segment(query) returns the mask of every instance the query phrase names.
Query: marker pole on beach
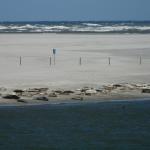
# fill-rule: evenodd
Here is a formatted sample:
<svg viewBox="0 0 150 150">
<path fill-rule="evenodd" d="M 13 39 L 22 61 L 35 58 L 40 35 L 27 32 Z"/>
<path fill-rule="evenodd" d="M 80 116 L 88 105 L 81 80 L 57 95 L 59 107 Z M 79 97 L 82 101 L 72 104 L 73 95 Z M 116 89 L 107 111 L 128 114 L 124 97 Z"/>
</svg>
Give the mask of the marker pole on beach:
<svg viewBox="0 0 150 150">
<path fill-rule="evenodd" d="M 82 58 L 80 56 L 79 60 L 79 64 L 81 67 L 82 63 Z"/>
<path fill-rule="evenodd" d="M 142 57 L 140 55 L 140 66 L 142 63 Z"/>
<path fill-rule="evenodd" d="M 51 67 L 51 55 L 49 58 L 49 64 Z"/>
<path fill-rule="evenodd" d="M 56 49 L 53 49 L 54 62 L 54 66 L 56 64 L 56 60 L 55 57 L 56 53 Z"/>
<path fill-rule="evenodd" d="M 108 57 L 108 62 L 110 66 L 111 64 L 111 59 L 112 58 Z"/>
<path fill-rule="evenodd" d="M 21 67 L 22 63 L 22 57 L 20 55 L 19 60 L 19 64 Z"/>
</svg>

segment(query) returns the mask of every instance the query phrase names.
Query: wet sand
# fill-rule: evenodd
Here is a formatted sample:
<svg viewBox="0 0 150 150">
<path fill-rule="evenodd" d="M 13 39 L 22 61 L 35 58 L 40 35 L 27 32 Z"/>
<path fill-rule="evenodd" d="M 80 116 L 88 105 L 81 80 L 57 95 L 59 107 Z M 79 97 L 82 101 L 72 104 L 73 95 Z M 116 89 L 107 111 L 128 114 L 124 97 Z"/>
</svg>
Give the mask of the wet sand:
<svg viewBox="0 0 150 150">
<path fill-rule="evenodd" d="M 26 103 L 18 102 L 16 100 L 12 100 L 0 99 L 0 106 L 29 106 L 46 105 L 54 105 L 71 104 L 81 104 L 94 103 L 107 102 L 128 101 L 150 101 L 150 95 L 141 95 L 143 96 L 135 95 L 134 96 L 128 95 L 121 95 L 123 96 L 119 95 L 120 96 L 116 95 L 108 95 L 110 96 L 105 96 L 99 97 L 95 96 L 89 97 L 84 97 L 84 99 L 83 101 L 77 100 L 73 100 L 65 97 L 54 99 L 49 99 L 49 101 L 43 102 L 45 101 L 31 100 L 25 99 Z"/>
<path fill-rule="evenodd" d="M 112 84 L 110 85 L 105 85 L 101 88 L 97 89 L 93 87 L 84 87 L 80 89 L 72 90 L 68 89 L 70 90 L 59 89 L 51 90 L 48 88 L 38 88 L 18 89 L 1 89 L 0 94 L 1 95 L 0 100 L 0 104 L 1 106 L 5 105 L 12 106 L 12 105 L 17 106 L 39 105 L 52 104 L 71 104 L 86 103 L 90 103 L 120 101 L 131 101 L 146 100 L 150 100 L 150 85 L 142 84 Z"/>
</svg>

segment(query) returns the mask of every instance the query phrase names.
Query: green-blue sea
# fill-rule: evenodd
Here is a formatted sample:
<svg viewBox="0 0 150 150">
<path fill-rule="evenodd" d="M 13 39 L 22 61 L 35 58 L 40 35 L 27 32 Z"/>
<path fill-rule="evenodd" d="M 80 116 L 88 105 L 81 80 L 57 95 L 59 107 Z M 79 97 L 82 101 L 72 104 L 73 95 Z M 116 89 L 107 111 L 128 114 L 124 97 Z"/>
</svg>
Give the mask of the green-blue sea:
<svg viewBox="0 0 150 150">
<path fill-rule="evenodd" d="M 32 106 L 16 107 L 14 106 L 0 107 L 0 150 L 150 150 L 150 101 L 133 101 L 131 102 L 127 101 L 125 102 L 103 102 L 99 103 L 77 104 L 66 104 L 39 106 Z"/>
</svg>

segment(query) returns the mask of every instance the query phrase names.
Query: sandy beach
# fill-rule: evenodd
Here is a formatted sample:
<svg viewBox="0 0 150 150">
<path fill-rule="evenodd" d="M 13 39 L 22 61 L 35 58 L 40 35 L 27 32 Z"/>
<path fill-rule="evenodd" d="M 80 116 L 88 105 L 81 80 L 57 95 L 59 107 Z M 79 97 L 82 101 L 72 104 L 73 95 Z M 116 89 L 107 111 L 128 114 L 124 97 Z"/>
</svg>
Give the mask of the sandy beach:
<svg viewBox="0 0 150 150">
<path fill-rule="evenodd" d="M 67 89 L 75 90 L 84 87 L 90 87 L 99 88 L 103 85 L 121 83 L 144 84 L 150 84 L 149 74 L 150 76 L 150 42 L 149 44 L 150 35 L 134 34 L 109 34 L 105 35 L 101 34 L 0 34 L 0 68 L 1 72 L 0 77 L 0 87 L 4 87 L 9 91 L 13 91 L 12 89 L 38 88 L 42 87 L 46 87 L 52 90 L 60 89 L 69 90 Z M 54 57 L 52 52 L 52 48 L 56 48 L 56 61 L 54 66 Z M 141 94 L 134 94 L 134 97 L 129 94 L 124 97 L 128 97 L 132 99 L 132 97 L 140 98 Z M 114 96 L 114 99 L 123 99 L 123 96 Z M 113 95 L 108 95 L 105 99 L 113 99 Z M 105 96 L 100 98 L 92 98 L 104 100 Z M 20 55 L 21 57 L 21 66 L 20 63 Z M 64 97 L 60 99 L 68 99 Z M 49 61 L 51 56 L 51 62 Z M 85 98 L 90 100 L 91 98 Z"/>
<path fill-rule="evenodd" d="M 150 0 L 75 0 L 1 0 L 0 3 L 0 150 L 150 150 L 150 46 Z"/>
</svg>

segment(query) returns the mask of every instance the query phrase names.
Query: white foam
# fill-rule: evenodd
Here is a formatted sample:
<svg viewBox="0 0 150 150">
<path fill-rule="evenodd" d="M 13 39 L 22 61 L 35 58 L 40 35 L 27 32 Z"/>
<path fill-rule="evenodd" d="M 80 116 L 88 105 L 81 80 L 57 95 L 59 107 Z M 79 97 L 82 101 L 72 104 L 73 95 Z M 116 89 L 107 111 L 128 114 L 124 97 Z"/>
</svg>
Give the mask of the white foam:
<svg viewBox="0 0 150 150">
<path fill-rule="evenodd" d="M 89 23 L 83 23 L 83 25 L 95 27 L 99 26 L 97 27 L 103 26 L 99 24 Z"/>
<path fill-rule="evenodd" d="M 84 23 L 81 25 L 73 25 L 69 26 L 61 25 L 43 25 L 39 24 L 31 25 L 32 24 L 18 25 L 12 24 L 8 26 L 9 25 L 0 25 L 0 31 L 6 30 L 4 31 L 7 32 L 7 31 L 11 32 L 11 30 L 18 32 L 17 31 L 21 32 L 19 31 L 25 32 L 23 31 L 30 32 L 61 32 L 65 31 L 70 32 L 98 32 L 102 33 L 107 32 L 122 32 L 127 31 L 125 32 L 131 31 L 131 30 L 136 32 L 136 30 L 139 31 L 150 31 L 150 26 L 136 26 L 123 24 L 117 25 L 119 24 L 113 25 L 104 25 L 88 23 Z"/>
<path fill-rule="evenodd" d="M 0 26 L 0 30 L 4 30 L 9 28 L 6 26 Z"/>
</svg>

